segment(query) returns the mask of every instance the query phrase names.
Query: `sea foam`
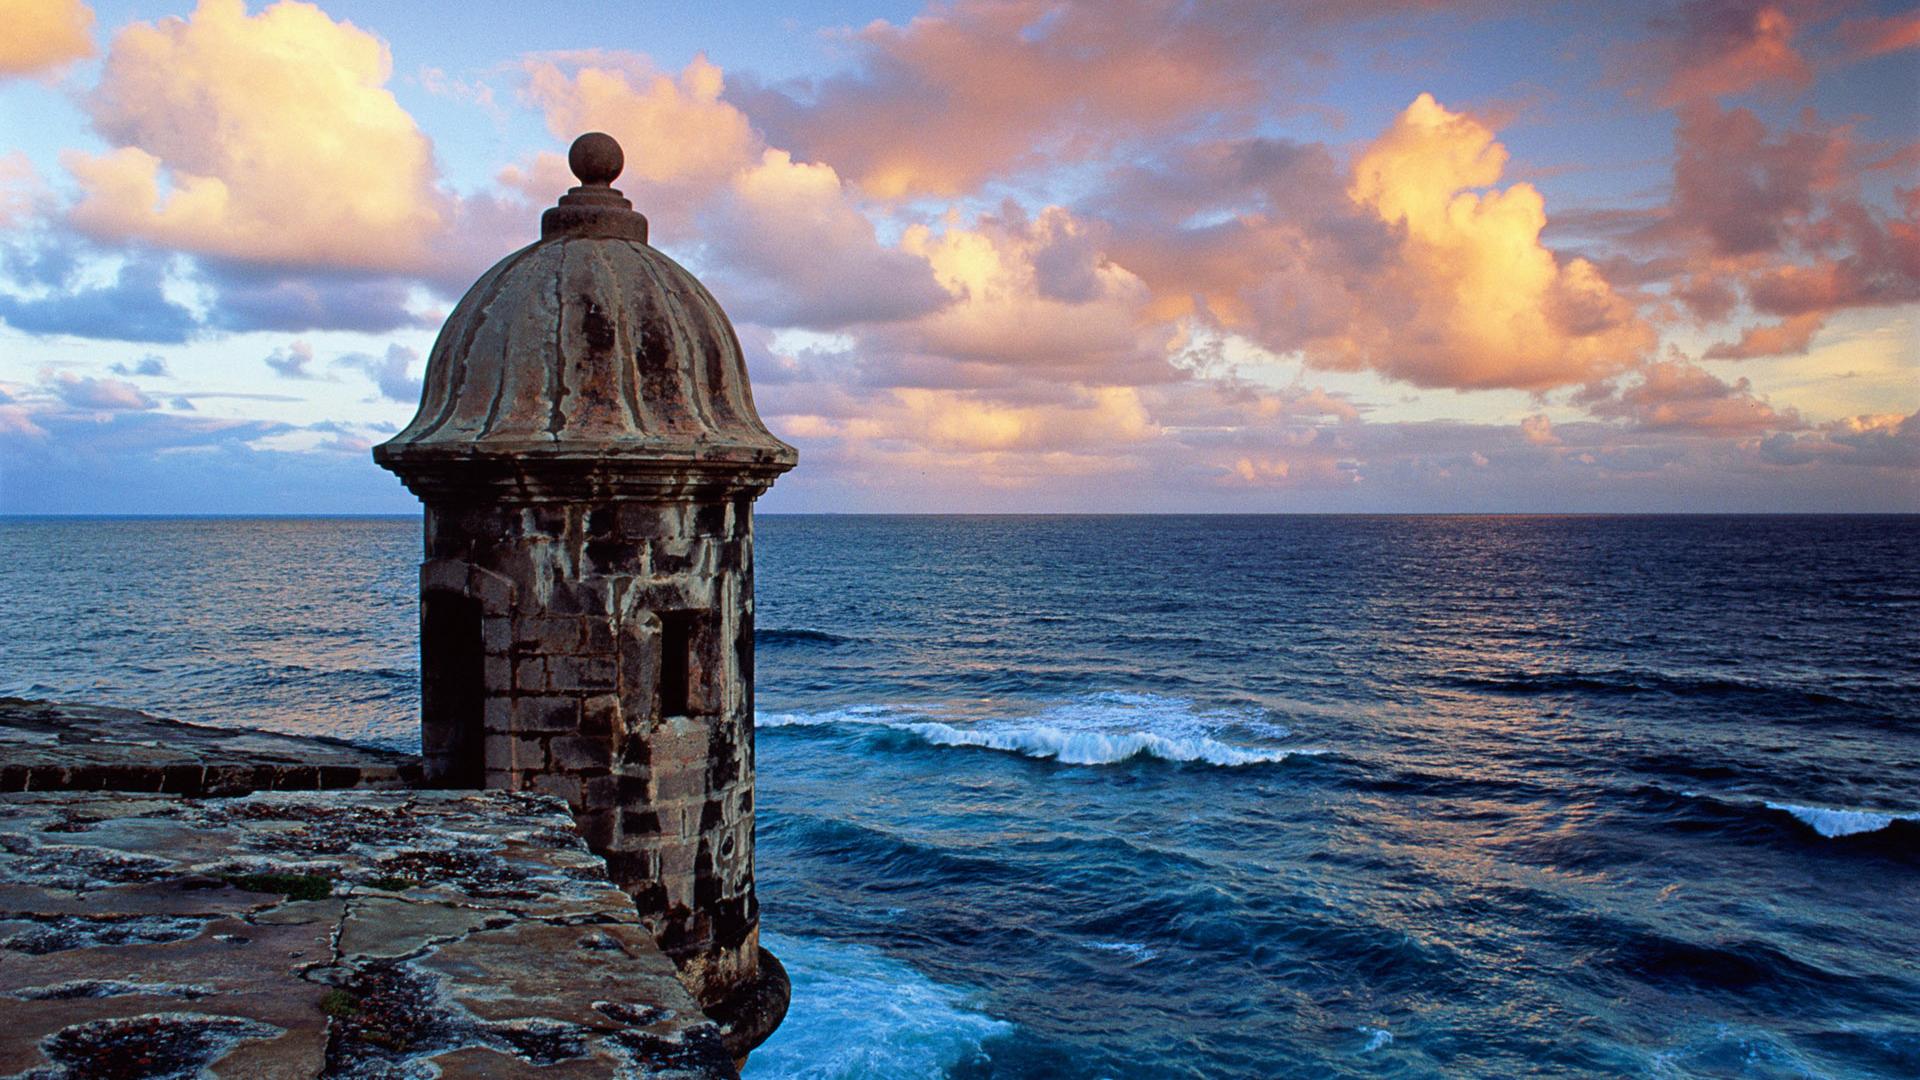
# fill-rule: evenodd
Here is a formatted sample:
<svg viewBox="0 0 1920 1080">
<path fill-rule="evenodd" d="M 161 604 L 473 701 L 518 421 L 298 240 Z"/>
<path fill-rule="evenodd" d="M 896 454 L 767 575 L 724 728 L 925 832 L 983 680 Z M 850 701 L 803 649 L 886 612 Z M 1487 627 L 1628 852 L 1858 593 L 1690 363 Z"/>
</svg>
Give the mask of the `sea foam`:
<svg viewBox="0 0 1920 1080">
<path fill-rule="evenodd" d="M 910 734 L 931 745 L 993 749 L 1074 765 L 1112 765 L 1145 756 L 1176 763 L 1199 763 L 1227 767 L 1280 763 L 1295 755 L 1314 755 L 1325 751 L 1226 741 L 1228 732 L 1266 741 L 1288 737 L 1291 732 L 1248 711 L 1198 711 L 1185 699 L 1133 693 L 1107 692 L 1080 696 L 1030 716 L 963 718 L 912 706 L 860 705 L 812 713 L 762 713 L 756 720 L 761 728 L 806 727 L 840 724 L 872 725 Z"/>
<path fill-rule="evenodd" d="M 1875 832 L 1888 827 L 1897 821 L 1920 821 L 1920 813 L 1892 813 L 1847 809 L 1826 808 L 1773 802 L 1764 803 L 1770 809 L 1789 814 L 1824 837 L 1833 838 Z"/>
<path fill-rule="evenodd" d="M 762 931 L 761 941 L 782 960 L 792 980 L 792 1005 L 783 1023 L 750 1057 L 742 1080 L 865 1078 L 941 1078 L 957 1067 L 984 1058 L 986 1041 L 1012 1033 L 1014 1026 L 974 1008 L 969 991 L 930 980 L 910 966 L 868 946 Z"/>
</svg>

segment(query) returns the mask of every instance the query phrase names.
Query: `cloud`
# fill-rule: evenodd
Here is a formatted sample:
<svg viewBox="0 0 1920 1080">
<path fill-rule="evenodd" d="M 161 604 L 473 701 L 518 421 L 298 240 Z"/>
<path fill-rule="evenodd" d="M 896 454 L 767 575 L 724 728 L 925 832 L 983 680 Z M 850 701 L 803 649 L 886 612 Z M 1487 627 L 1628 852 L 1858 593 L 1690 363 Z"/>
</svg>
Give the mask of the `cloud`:
<svg viewBox="0 0 1920 1080">
<path fill-rule="evenodd" d="M 1656 19 L 1655 28 L 1667 33 L 1652 44 L 1650 51 L 1666 75 L 1659 103 L 1670 106 L 1680 102 L 1723 97 L 1768 84 L 1807 85 L 1812 80 L 1812 68 L 1793 46 L 1797 27 L 1785 4 L 1763 0 L 1694 0 L 1683 7 L 1677 19 Z"/>
<path fill-rule="evenodd" d="M 1850 20 L 1839 27 L 1838 36 L 1852 48 L 1856 57 L 1865 58 L 1920 47 L 1920 13 Z"/>
<path fill-rule="evenodd" d="M 208 283 L 217 291 L 208 319 L 222 330 L 299 332 L 326 329 L 382 335 L 398 329 L 426 326 L 435 320 L 413 310 L 416 281 L 402 277 L 326 272 L 288 273 L 237 264 L 215 262 L 206 267 Z"/>
<path fill-rule="evenodd" d="M 314 360 L 314 353 L 311 345 L 303 341 L 296 341 L 285 347 L 280 348 L 264 359 L 264 363 L 280 377 L 298 380 L 310 380 L 318 377 L 309 369 Z"/>
<path fill-rule="evenodd" d="M 687 237 L 694 212 L 704 208 L 715 191 L 727 189 L 736 175 L 756 163 L 764 146 L 741 110 L 720 98 L 725 83 L 720 68 L 697 56 L 676 76 L 657 71 L 645 57 L 614 51 L 583 51 L 538 57 L 525 63 L 527 99 L 542 111 L 549 132 L 567 142 L 586 131 L 605 131 L 622 143 L 626 164 L 617 184 L 649 218 L 654 232 L 668 238 Z M 544 202 L 575 183 L 561 154 L 543 153 L 528 170 L 512 169 L 503 174 L 504 181 Z"/>
<path fill-rule="evenodd" d="M 170 375 L 165 359 L 157 354 L 148 353 L 133 363 L 117 362 L 110 367 L 113 372 L 122 375 L 134 375 L 154 377 L 165 377 Z"/>
<path fill-rule="evenodd" d="M 1791 408 L 1778 410 L 1752 393 L 1750 381 L 1746 377 L 1729 384 L 1704 369 L 1681 359 L 1648 363 L 1639 369 L 1637 381 L 1588 406 L 1596 416 L 1626 419 L 1642 430 L 1700 434 L 1735 435 L 1804 427 L 1804 420 Z"/>
<path fill-rule="evenodd" d="M 1781 433 L 1770 436 L 1761 442 L 1760 455 L 1769 463 L 1789 467 L 1804 466 L 1817 462 L 1860 467 L 1906 470 L 1920 468 L 1920 411 L 1910 415 L 1888 414 L 1847 417 L 1822 425 L 1819 430 L 1803 434 Z"/>
<path fill-rule="evenodd" d="M 1814 213 L 1820 192 L 1836 189 L 1847 174 L 1848 148 L 1843 133 L 1808 127 L 1774 136 L 1752 111 L 1742 108 L 1723 110 L 1709 102 L 1682 107 L 1676 141 L 1672 226 L 1704 235 L 1715 255 L 1742 256 L 1780 251 Z"/>
<path fill-rule="evenodd" d="M 422 387 L 422 378 L 409 376 L 409 369 L 419 361 L 419 355 L 415 350 L 396 344 L 389 346 L 384 355 L 377 357 L 366 354 L 347 354 L 335 360 L 333 366 L 351 368 L 361 371 L 373 379 L 382 398 L 411 405 L 419 403 Z"/>
<path fill-rule="evenodd" d="M 335 22 L 317 7 L 285 0 L 249 16 L 242 0 L 203 0 L 189 17 L 130 24 L 114 36 L 99 83 L 85 100 L 96 130 L 115 147 L 102 155 L 69 150 L 62 159 L 83 190 L 70 220 L 92 236 L 115 240 L 137 240 L 242 262 L 409 271 L 430 267 L 453 208 L 436 187 L 431 144 L 386 88 L 392 62 L 385 43 L 348 22 Z"/>
<path fill-rule="evenodd" d="M 1297 353 L 1315 368 L 1375 371 L 1422 387 L 1547 389 L 1592 381 L 1627 369 L 1651 351 L 1657 334 L 1638 312 L 1636 298 L 1616 291 L 1597 265 L 1583 258 L 1559 256 L 1539 242 L 1547 219 L 1543 197 L 1525 182 L 1498 189 L 1508 154 L 1484 122 L 1448 110 L 1424 93 L 1345 165 L 1325 146 L 1270 139 L 1207 141 L 1113 171 L 1108 189 L 1083 205 L 1112 228 L 1105 247 L 1116 264 L 1138 274 L 1152 289 L 1150 312 L 1159 319 L 1196 318 L 1278 354 Z"/>
<path fill-rule="evenodd" d="M 46 382 L 47 388 L 63 403 L 78 409 L 107 411 L 144 410 L 158 408 L 158 403 L 133 384 L 120 379 L 81 377 L 69 372 L 59 372 Z"/>
<path fill-rule="evenodd" d="M 786 152 L 768 149 L 758 164 L 733 178 L 731 199 L 710 215 L 706 233 L 715 270 L 712 286 L 755 320 L 776 325 L 835 329 L 854 323 L 905 319 L 931 312 L 949 300 L 925 257 L 880 246 L 872 221 L 851 204 L 836 172 L 827 165 L 795 163 Z"/>
<path fill-rule="evenodd" d="M 1522 434 L 1529 444 L 1550 446 L 1561 444 L 1561 439 L 1554 434 L 1550 419 L 1545 414 L 1536 414 L 1522 419 L 1519 426 Z"/>
<path fill-rule="evenodd" d="M 46 73 L 93 54 L 91 35 L 95 17 L 91 8 L 80 0 L 10 0 L 0 11 L 0 23 L 4 23 L 5 33 L 0 35 L 0 77 Z"/>
<path fill-rule="evenodd" d="M 36 211 L 47 195 L 45 184 L 32 162 L 23 151 L 15 150 L 0 155 L 0 230 L 22 225 Z"/>
<path fill-rule="evenodd" d="M 1327 23 L 1355 26 L 1437 7 L 1427 3 L 1285 4 L 1240 0 L 1191 5 L 1167 0 L 1117 0 L 1099 4 L 1025 0 L 963 0 L 931 7 L 902 26 L 879 20 L 839 35 L 854 57 L 850 71 L 770 86 L 749 84 L 734 96 L 777 143 L 804 157 L 829 162 L 869 194 L 883 198 L 971 195 L 988 179 L 1096 158 L 1129 140 L 1212 125 L 1238 125 L 1287 86 L 1294 67 L 1312 59 Z"/>
<path fill-rule="evenodd" d="M 1344 335 L 1309 350 L 1309 358 L 1332 367 L 1369 367 L 1423 386 L 1504 387 L 1536 390 L 1609 375 L 1650 351 L 1656 337 L 1628 300 L 1615 293 L 1594 264 L 1580 257 L 1562 261 L 1538 242 L 1546 221 L 1543 197 L 1528 183 L 1495 190 L 1508 156 L 1489 128 L 1471 117 L 1451 112 L 1424 93 L 1355 160 L 1349 195 L 1405 234 L 1396 259 L 1379 281 L 1393 321 L 1356 325 Z"/>
<path fill-rule="evenodd" d="M 830 165 L 797 161 L 786 151 L 766 146 L 738 108 L 722 99 L 724 79 L 720 68 L 698 56 L 675 76 L 659 72 L 644 58 L 609 50 L 539 58 L 526 64 L 528 99 L 542 109 L 550 132 L 566 139 L 588 130 L 605 130 L 623 143 L 627 164 L 618 185 L 648 217 L 656 245 L 705 245 L 704 260 L 715 267 L 710 284 L 740 315 L 765 324 L 834 329 L 861 322 L 902 319 L 928 312 L 947 300 L 924 259 L 881 245 L 873 225 Z M 530 193 L 562 190 L 572 182 L 558 154 L 541 154 L 527 170 L 509 170 L 506 182 Z"/>
<path fill-rule="evenodd" d="M 188 308 L 168 297 L 164 288 L 167 270 L 164 258 L 141 255 L 124 260 L 108 285 L 85 284 L 78 264 L 65 254 L 48 254 L 38 269 L 48 286 L 42 295 L 24 297 L 0 293 L 0 319 L 17 330 L 37 334 L 64 334 L 78 337 L 169 344 L 184 343 L 200 329 L 199 321 Z"/>
<path fill-rule="evenodd" d="M 1910 468 L 1920 467 L 1920 411 L 1906 416 L 1892 415 L 1862 416 L 1843 419 L 1825 426 L 1823 433 L 1829 441 L 1847 449 L 1841 460 L 1846 463 L 1881 467 Z"/>
<path fill-rule="evenodd" d="M 1776 323 L 1751 327 L 1745 330 L 1737 342 L 1720 342 L 1710 347 L 1704 354 L 1705 359 L 1745 359 L 1792 354 L 1798 355 L 1807 353 L 1814 337 L 1824 324 L 1824 315 L 1814 312 L 1801 314 Z"/>
<path fill-rule="evenodd" d="M 1030 219 L 1010 205 L 965 227 L 951 220 L 938 230 L 921 224 L 906 229 L 901 248 L 926 260 L 951 300 L 938 310 L 915 321 L 875 328 L 864 340 L 903 360 L 899 374 L 922 385 L 988 384 L 1027 379 L 1071 380 L 1092 385 L 1159 383 L 1180 377 L 1168 362 L 1169 329 L 1146 319 L 1149 290 L 1136 274 L 1102 257 L 1097 246 L 1080 243 L 1085 226 L 1063 207 L 1049 207 Z M 1063 295 L 1056 282 L 1064 276 L 1081 280 Z M 1080 264 L 1070 268 L 1059 255 L 1065 244 Z"/>
<path fill-rule="evenodd" d="M 1920 300 L 1920 189 L 1899 193 L 1892 208 L 1877 207 L 1860 195 L 1861 178 L 1870 165 L 1848 128 L 1823 126 L 1809 113 L 1791 130 L 1772 132 L 1752 111 L 1696 102 L 1680 109 L 1672 202 L 1663 218 L 1632 240 L 1644 249 L 1671 253 L 1684 269 L 1676 294 L 1701 320 L 1716 321 L 1730 316 L 1741 299 L 1756 313 L 1779 321 L 1746 329 L 1739 341 L 1714 345 L 1709 357 L 1738 358 L 1803 352 L 1825 319 L 1847 308 L 1900 304 Z"/>
</svg>

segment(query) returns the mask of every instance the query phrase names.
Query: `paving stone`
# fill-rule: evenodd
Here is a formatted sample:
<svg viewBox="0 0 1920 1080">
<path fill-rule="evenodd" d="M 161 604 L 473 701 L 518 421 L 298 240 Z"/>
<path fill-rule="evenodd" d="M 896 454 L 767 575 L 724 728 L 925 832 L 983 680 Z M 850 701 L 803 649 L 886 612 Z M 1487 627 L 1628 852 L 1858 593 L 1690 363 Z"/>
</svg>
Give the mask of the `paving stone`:
<svg viewBox="0 0 1920 1080">
<path fill-rule="evenodd" d="M 55 1078 L 98 1075 L 106 1062 L 152 1061 L 154 1074 L 268 1078 L 432 1075 L 492 1077 L 734 1077 L 716 1024 L 705 1017 L 620 891 L 574 833 L 565 803 L 520 793 L 448 792 L 269 792 L 214 800 L 85 792 L 0 795 L 0 1013 L 0 1074 Z M 171 836 L 171 845 L 134 850 Z"/>
</svg>

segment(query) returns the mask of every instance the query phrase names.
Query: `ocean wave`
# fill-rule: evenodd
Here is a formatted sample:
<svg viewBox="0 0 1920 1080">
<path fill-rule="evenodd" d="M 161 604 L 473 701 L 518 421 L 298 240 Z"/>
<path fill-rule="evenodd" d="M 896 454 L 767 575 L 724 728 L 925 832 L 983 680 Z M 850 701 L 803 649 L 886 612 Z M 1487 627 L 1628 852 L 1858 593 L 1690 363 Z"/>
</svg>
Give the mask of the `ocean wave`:
<svg viewBox="0 0 1920 1080">
<path fill-rule="evenodd" d="M 781 959 L 793 982 L 792 1009 L 770 1039 L 751 1054 L 742 1080 L 764 1080 L 775 1077 L 814 1080 L 872 1077 L 944 1077 L 957 1067 L 985 1060 L 987 1041 L 1010 1034 L 1015 1026 L 977 1009 L 968 990 L 932 981 L 908 965 L 867 946 L 764 931 L 760 940 Z"/>
<path fill-rule="evenodd" d="M 1090 941 L 1084 943 L 1086 947 L 1098 951 L 1122 955 L 1137 963 L 1143 963 L 1154 959 L 1159 955 L 1157 950 L 1140 943 L 1120 941 Z"/>
<path fill-rule="evenodd" d="M 1875 847 L 1890 834 L 1920 829 L 1920 811 L 1897 811 L 1851 807 L 1832 807 L 1710 792 L 1677 792 L 1656 786 L 1644 789 L 1657 799 L 1671 799 L 1675 809 L 1690 804 L 1724 826 L 1739 826 L 1743 821 L 1748 828 L 1790 828 L 1794 830 L 1809 830 L 1824 840 L 1871 839 Z"/>
<path fill-rule="evenodd" d="M 1879 831 L 1900 822 L 1920 822 L 1920 813 L 1898 813 L 1852 809 L 1829 808 L 1767 801 L 1763 804 L 1769 809 L 1788 814 L 1824 837 L 1835 838 Z"/>
<path fill-rule="evenodd" d="M 761 647 L 785 645 L 837 647 L 846 644 L 854 643 L 856 639 L 824 631 L 807 628 L 760 628 L 755 631 L 755 645 Z"/>
<path fill-rule="evenodd" d="M 1066 730 L 1044 725 L 1004 728 L 962 727 L 936 722 L 899 725 L 935 745 L 962 747 L 967 746 L 1008 751 L 1074 765 L 1118 764 L 1144 755 L 1172 762 L 1197 762 L 1226 767 L 1282 762 L 1298 750 L 1248 750 L 1203 737 L 1172 738 L 1149 732 L 1107 733 Z"/>
<path fill-rule="evenodd" d="M 1800 687 L 1711 676 L 1704 677 L 1684 676 L 1636 667 L 1594 670 L 1571 669 L 1534 671 L 1522 670 L 1476 674 L 1456 672 L 1435 676 L 1440 684 L 1461 689 L 1522 696 L 1577 693 L 1603 696 L 1660 694 L 1677 697 L 1714 697 L 1775 696 L 1815 705 L 1856 706 L 1860 703 L 1837 695 Z"/>
<path fill-rule="evenodd" d="M 1787 819 L 1823 838 L 1831 840 L 1853 837 L 1874 837 L 1890 830 L 1920 830 L 1920 811 L 1829 807 L 1689 790 L 1677 793 L 1679 797 L 1718 815 L 1754 822 Z M 1675 798 L 1675 793 L 1656 787 L 1651 789 L 1665 798 Z"/>
<path fill-rule="evenodd" d="M 1203 764 L 1230 768 L 1283 762 L 1294 756 L 1322 754 L 1325 750 L 1240 743 L 1226 738 L 1239 732 L 1258 740 L 1278 740 L 1292 735 L 1288 728 L 1264 720 L 1250 710 L 1200 712 L 1187 699 L 1123 692 L 1105 692 L 1081 696 L 1023 718 L 939 716 L 924 708 L 900 705 L 858 705 L 812 713 L 763 713 L 755 721 L 760 728 L 866 725 L 904 733 L 933 746 L 992 749 L 1072 765 L 1112 765 L 1147 757 L 1175 763 Z"/>
</svg>

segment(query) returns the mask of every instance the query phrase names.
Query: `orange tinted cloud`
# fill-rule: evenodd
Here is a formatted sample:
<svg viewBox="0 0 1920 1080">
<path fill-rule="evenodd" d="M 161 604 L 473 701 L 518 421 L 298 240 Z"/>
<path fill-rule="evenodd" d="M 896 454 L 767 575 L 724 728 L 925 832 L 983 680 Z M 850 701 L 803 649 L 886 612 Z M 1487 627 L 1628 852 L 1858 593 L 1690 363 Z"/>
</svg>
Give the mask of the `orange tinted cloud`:
<svg viewBox="0 0 1920 1080">
<path fill-rule="evenodd" d="M 1359 322 L 1348 332 L 1308 348 L 1308 359 L 1330 367 L 1375 369 L 1423 386 L 1545 388 L 1604 377 L 1630 365 L 1654 345 L 1655 333 L 1585 258 L 1561 261 L 1538 240 L 1547 220 L 1543 197 L 1529 183 L 1496 189 L 1508 155 L 1487 126 L 1421 95 L 1354 162 L 1349 195 L 1404 235 L 1397 261 L 1383 273 L 1380 288 L 1400 309 L 1393 321 Z"/>
<path fill-rule="evenodd" d="M 1749 109 L 1724 110 L 1708 101 L 1681 108 L 1674 171 L 1673 226 L 1703 233 L 1716 255 L 1741 256 L 1780 250 L 1792 237 L 1795 227 L 1812 217 L 1821 195 L 1840 186 L 1848 178 L 1849 147 L 1845 132 L 1809 127 L 1775 134 Z"/>
<path fill-rule="evenodd" d="M 1737 341 L 1716 343 L 1704 353 L 1706 359 L 1745 359 L 1792 354 L 1803 354 L 1807 352 L 1815 335 L 1824 326 L 1825 316 L 1818 312 L 1808 312 L 1775 323 L 1751 327 L 1745 330 Z"/>
<path fill-rule="evenodd" d="M 1149 289 L 1134 273 L 1103 258 L 1097 248 L 1082 244 L 1085 226 L 1064 208 L 1050 207 L 1031 220 L 1015 212 L 979 220 L 971 228 L 951 221 L 939 231 L 923 225 L 909 227 L 902 240 L 902 250 L 925 259 L 951 300 L 929 316 L 878 332 L 876 339 L 888 345 L 982 369 L 1001 369 L 1001 375 L 980 377 L 1072 378 L 1094 384 L 1163 381 L 1175 377 L 1165 358 L 1170 332 L 1145 318 Z M 1050 258 L 1064 249 L 1066 258 Z"/>
<path fill-rule="evenodd" d="M 16 76 L 48 72 L 94 53 L 91 36 L 95 16 L 90 7 L 81 0 L 0 0 L 0 65 L 0 76 Z"/>
<path fill-rule="evenodd" d="M 1657 334 L 1638 314 L 1635 298 L 1619 294 L 1593 262 L 1558 256 L 1539 241 L 1547 220 L 1544 199 L 1529 183 L 1499 189 L 1508 154 L 1487 125 L 1422 95 L 1345 167 L 1323 147 L 1267 138 L 1217 142 L 1182 151 L 1154 165 L 1122 169 L 1112 192 L 1093 205 L 1112 224 L 1114 259 L 1151 285 L 1153 317 L 1201 319 L 1278 354 L 1297 353 L 1313 367 L 1380 372 L 1425 387 L 1546 389 L 1603 379 L 1634 365 L 1652 349 Z"/>
<path fill-rule="evenodd" d="M 98 131 L 117 148 L 100 155 L 71 151 L 62 157 L 84 192 L 70 216 L 77 226 L 99 237 L 144 240 L 179 250 L 250 262 L 415 271 L 428 267 L 453 209 L 437 190 L 431 145 L 384 85 L 392 70 L 388 48 L 377 38 L 310 5 L 285 0 L 249 17 L 241 0 L 203 0 L 190 17 L 131 24 L 114 37 L 100 82 L 85 102 Z"/>
</svg>

